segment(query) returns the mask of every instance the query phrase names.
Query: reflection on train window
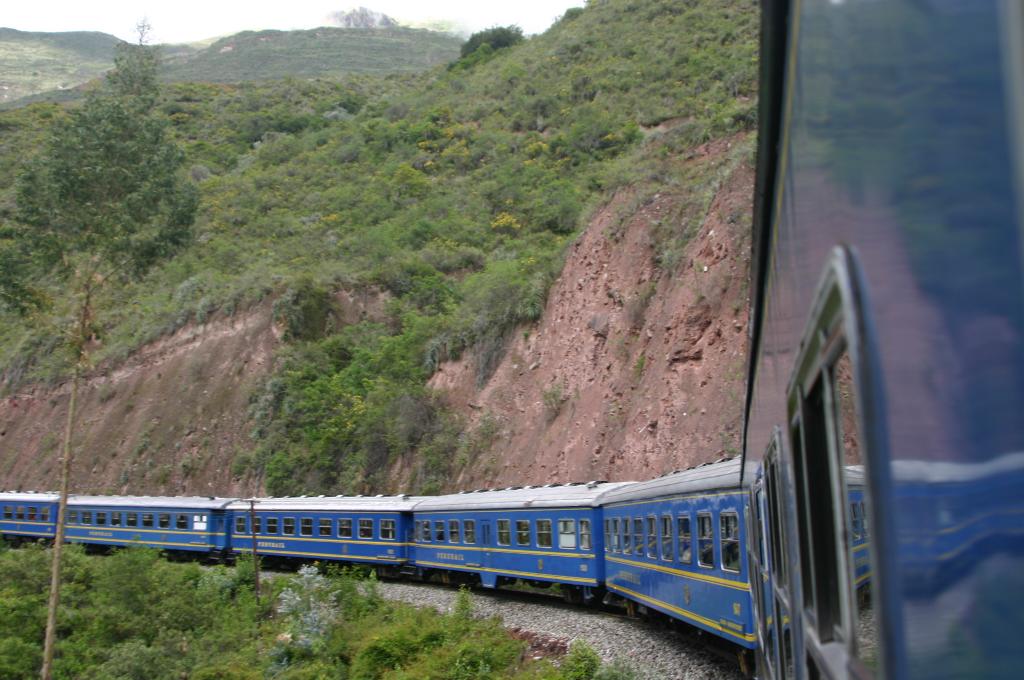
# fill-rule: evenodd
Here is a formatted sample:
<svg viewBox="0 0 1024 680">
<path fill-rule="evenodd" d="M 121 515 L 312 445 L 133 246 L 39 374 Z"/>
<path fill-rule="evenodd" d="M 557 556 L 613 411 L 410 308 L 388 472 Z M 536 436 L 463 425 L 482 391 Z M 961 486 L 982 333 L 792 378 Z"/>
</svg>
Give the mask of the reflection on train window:
<svg viewBox="0 0 1024 680">
<path fill-rule="evenodd" d="M 558 521 L 559 533 L 559 548 L 566 549 L 575 549 L 577 544 L 576 527 L 576 522 L 572 519 L 562 519 Z"/>
<path fill-rule="evenodd" d="M 586 519 L 581 519 L 579 522 L 579 547 L 583 550 L 592 550 L 590 520 Z"/>
<path fill-rule="evenodd" d="M 642 556 L 644 543 L 643 524 L 643 518 L 633 518 L 633 532 L 634 554 L 638 556 Z"/>
<path fill-rule="evenodd" d="M 537 545 L 541 548 L 552 548 L 552 521 L 548 519 L 537 519 Z"/>
<path fill-rule="evenodd" d="M 713 527 L 711 515 L 707 513 L 698 513 L 698 564 L 702 567 L 706 567 L 710 568 L 714 566 L 714 544 Z"/>
<path fill-rule="evenodd" d="M 353 524 L 351 518 L 342 518 L 338 520 L 338 536 L 341 538 L 347 538 L 349 539 L 353 537 Z M 429 532 L 427 532 L 424 540 L 429 540 Z M 268 531 L 270 531 L 269 524 L 269 518 L 268 521 Z"/>
<path fill-rule="evenodd" d="M 460 542 L 460 527 L 459 520 L 453 519 L 448 521 L 448 538 L 449 542 L 454 543 Z"/>
<path fill-rule="evenodd" d="M 306 517 L 300 519 L 300 536 L 313 536 L 313 519 Z"/>
<path fill-rule="evenodd" d="M 511 544 L 511 521 L 508 519 L 499 519 L 497 522 L 497 541 L 498 545 L 507 546 Z"/>
<path fill-rule="evenodd" d="M 396 537 L 396 521 L 392 519 L 380 519 L 380 538 L 384 540 L 394 540 Z"/>
<path fill-rule="evenodd" d="M 470 545 L 476 544 L 475 520 L 468 519 L 463 521 L 463 542 Z"/>
<path fill-rule="evenodd" d="M 364 539 L 372 539 L 374 534 L 373 529 L 374 519 L 359 519 L 359 538 Z"/>
<path fill-rule="evenodd" d="M 292 517 L 283 517 L 282 520 L 282 534 L 284 535 L 291 536 L 295 535 L 295 519 Z"/>
<path fill-rule="evenodd" d="M 328 518 L 320 518 L 318 521 L 318 535 L 322 537 L 331 536 L 332 532 L 332 520 Z"/>
<path fill-rule="evenodd" d="M 679 548 L 679 561 L 685 564 L 692 564 L 692 548 L 691 539 L 690 516 L 678 516 L 677 521 Z"/>
<path fill-rule="evenodd" d="M 723 512 L 720 516 L 720 531 L 722 562 L 722 568 L 727 571 L 739 573 L 740 569 L 740 553 L 739 536 L 738 515 L 733 512 Z"/>
<path fill-rule="evenodd" d="M 267 517 L 266 522 L 266 530 L 268 534 L 277 534 L 279 529 L 279 519 L 276 517 Z"/>
<path fill-rule="evenodd" d="M 832 367 L 831 376 L 834 409 L 835 431 L 839 444 L 842 461 L 841 469 L 844 491 L 848 502 L 844 505 L 848 513 L 846 524 L 848 566 L 850 589 L 848 597 L 853 615 L 851 638 L 853 656 L 859 659 L 866 669 L 878 669 L 878 644 L 871 586 L 871 574 L 869 516 L 867 511 L 861 439 L 857 424 L 853 369 L 848 352 L 844 351 Z"/>
<path fill-rule="evenodd" d="M 666 515 L 661 517 L 661 556 L 663 560 L 670 561 L 674 559 L 673 550 L 674 537 L 672 532 L 673 528 L 673 524 L 671 516 Z"/>
<path fill-rule="evenodd" d="M 530 529 L 530 520 L 516 520 L 516 541 L 518 546 L 527 546 L 531 544 Z"/>
</svg>

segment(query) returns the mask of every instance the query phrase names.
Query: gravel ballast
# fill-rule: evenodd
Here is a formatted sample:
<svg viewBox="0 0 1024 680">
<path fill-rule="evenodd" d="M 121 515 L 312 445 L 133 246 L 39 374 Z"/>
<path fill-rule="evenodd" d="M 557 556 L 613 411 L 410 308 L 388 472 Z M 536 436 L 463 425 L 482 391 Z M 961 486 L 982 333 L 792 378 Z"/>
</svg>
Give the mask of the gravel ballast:
<svg viewBox="0 0 1024 680">
<path fill-rule="evenodd" d="M 511 599 L 499 591 L 494 593 L 477 589 L 472 592 L 474 615 L 483 617 L 500 616 L 506 628 L 522 630 L 571 643 L 575 639 L 586 641 L 606 663 L 621 657 L 643 680 L 743 680 L 737 664 L 701 647 L 700 641 L 647 621 L 612 615 L 579 607 L 568 607 L 555 600 L 550 604 L 542 602 L 525 602 L 518 598 Z M 446 586 L 389 582 L 379 582 L 379 593 L 386 599 L 405 602 L 417 606 L 428 606 L 444 612 L 451 611 L 458 591 Z"/>
</svg>

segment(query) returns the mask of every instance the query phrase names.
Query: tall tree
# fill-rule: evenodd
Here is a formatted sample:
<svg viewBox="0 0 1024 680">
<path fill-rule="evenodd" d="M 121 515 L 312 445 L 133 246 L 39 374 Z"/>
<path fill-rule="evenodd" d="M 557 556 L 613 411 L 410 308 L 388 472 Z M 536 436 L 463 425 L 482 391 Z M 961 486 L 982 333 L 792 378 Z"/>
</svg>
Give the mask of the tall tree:
<svg viewBox="0 0 1024 680">
<path fill-rule="evenodd" d="M 0 303 L 20 311 L 39 309 L 48 299 L 25 281 L 31 274 L 62 282 L 74 300 L 74 318 L 65 332 L 73 366 L 71 392 L 62 447 L 60 497 L 54 546 L 42 678 L 51 679 L 59 597 L 61 559 L 79 383 L 83 372 L 89 367 L 90 351 L 99 331 L 95 319 L 96 298 L 107 285 L 142 276 L 156 263 L 172 255 L 190 241 L 198 194 L 182 173 L 183 154 L 167 136 L 167 124 L 156 108 L 159 92 L 156 77 L 158 61 L 155 51 L 141 42 L 137 45 L 122 44 L 103 86 L 90 93 L 84 104 L 55 125 L 40 156 L 31 162 L 19 178 L 14 222 L 0 230 L 0 258 L 19 265 L 16 275 L 0 276 Z"/>
</svg>

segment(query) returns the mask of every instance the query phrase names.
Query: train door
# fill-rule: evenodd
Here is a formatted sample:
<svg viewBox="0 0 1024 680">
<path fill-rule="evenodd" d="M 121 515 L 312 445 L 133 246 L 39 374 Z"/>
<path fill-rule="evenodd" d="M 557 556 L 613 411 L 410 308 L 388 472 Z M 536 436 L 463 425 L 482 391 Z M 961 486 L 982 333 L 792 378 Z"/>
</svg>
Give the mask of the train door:
<svg viewBox="0 0 1024 680">
<path fill-rule="evenodd" d="M 485 569 L 491 568 L 492 564 L 492 555 L 491 551 L 492 541 L 491 533 L 492 533 L 491 521 L 487 518 L 480 521 L 480 540 L 482 549 L 481 554 L 481 566 Z"/>
</svg>

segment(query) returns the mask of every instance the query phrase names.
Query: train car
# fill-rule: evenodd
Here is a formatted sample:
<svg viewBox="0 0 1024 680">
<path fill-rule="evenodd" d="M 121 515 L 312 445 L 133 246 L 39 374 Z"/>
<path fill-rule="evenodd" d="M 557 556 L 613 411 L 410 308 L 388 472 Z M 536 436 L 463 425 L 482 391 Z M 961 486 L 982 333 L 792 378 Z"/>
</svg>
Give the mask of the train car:
<svg viewBox="0 0 1024 680">
<path fill-rule="evenodd" d="M 255 535 L 257 553 L 262 556 L 359 562 L 375 565 L 386 573 L 397 570 L 409 562 L 412 537 L 412 509 L 420 499 L 406 495 L 369 497 L 351 496 L 241 499 L 228 505 L 231 529 L 231 551 L 250 553 Z"/>
<path fill-rule="evenodd" d="M 50 493 L 20 492 L 1 492 L 0 497 L 0 538 L 14 542 L 47 538 L 52 539 L 55 534 L 58 495 Z"/>
<path fill-rule="evenodd" d="M 233 499 L 206 497 L 169 497 L 72 495 L 68 498 L 65 542 L 113 546 L 145 546 L 159 549 L 209 553 L 220 556 L 228 549 L 228 534 L 226 520 L 226 508 Z"/>
<path fill-rule="evenodd" d="M 686 470 L 612 491 L 602 497 L 607 590 L 749 649 L 756 644 L 745 541 L 746 531 L 746 492 L 740 485 L 741 461 L 737 458 Z"/>
<path fill-rule="evenodd" d="M 1024 612 L 1024 311 L 1024 3 L 995 0 L 890 0 L 886 2 L 763 0 L 758 156 L 753 233 L 751 344 L 743 453 L 753 511 L 749 555 L 755 598 L 761 678 L 1018 678 L 1023 658 L 1017 638 Z"/>
<path fill-rule="evenodd" d="M 456 575 L 492 589 L 521 580 L 541 587 L 556 583 L 561 584 L 568 601 L 589 601 L 595 597 L 604 579 L 603 541 L 599 500 L 602 495 L 630 483 L 591 482 L 468 492 L 425 499 L 415 507 L 415 564 L 428 575 L 436 572 L 448 577 Z"/>
</svg>

